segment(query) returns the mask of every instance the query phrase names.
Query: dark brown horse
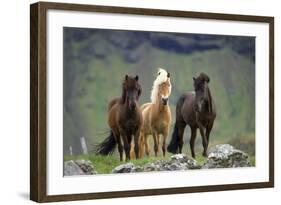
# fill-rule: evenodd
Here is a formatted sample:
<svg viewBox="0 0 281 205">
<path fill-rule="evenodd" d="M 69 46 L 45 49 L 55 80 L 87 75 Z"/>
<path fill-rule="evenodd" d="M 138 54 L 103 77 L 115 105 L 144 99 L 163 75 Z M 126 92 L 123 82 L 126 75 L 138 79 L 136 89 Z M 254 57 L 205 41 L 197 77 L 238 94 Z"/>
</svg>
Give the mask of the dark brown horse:
<svg viewBox="0 0 281 205">
<path fill-rule="evenodd" d="M 174 129 L 170 143 L 168 147 L 168 151 L 172 153 L 182 153 L 183 142 L 183 138 L 184 130 L 187 124 L 189 125 L 191 129 L 190 146 L 192 157 L 195 158 L 194 145 L 196 137 L 197 128 L 199 128 L 202 139 L 203 149 L 203 156 L 207 157 L 207 148 L 208 148 L 210 132 L 211 132 L 216 115 L 216 108 L 208 85 L 210 81 L 209 77 L 206 74 L 202 73 L 196 78 L 193 78 L 195 92 L 188 92 L 182 95 L 179 99 L 177 103 L 176 110 L 176 120 L 175 124 Z"/>
<path fill-rule="evenodd" d="M 107 155 L 112 154 L 117 144 L 120 157 L 120 161 L 123 161 L 123 148 L 125 151 L 126 157 L 126 161 L 130 159 L 130 150 L 132 139 L 134 137 L 134 150 L 136 158 L 139 158 L 139 139 L 140 131 L 142 124 L 142 115 L 140 110 L 138 101 L 140 97 L 141 93 L 141 87 L 138 81 L 138 76 L 134 77 L 130 77 L 126 75 L 123 83 L 122 90 L 122 97 L 113 99 L 108 106 L 108 124 L 111 129 L 110 135 L 100 144 L 96 146 L 95 154 Z"/>
</svg>

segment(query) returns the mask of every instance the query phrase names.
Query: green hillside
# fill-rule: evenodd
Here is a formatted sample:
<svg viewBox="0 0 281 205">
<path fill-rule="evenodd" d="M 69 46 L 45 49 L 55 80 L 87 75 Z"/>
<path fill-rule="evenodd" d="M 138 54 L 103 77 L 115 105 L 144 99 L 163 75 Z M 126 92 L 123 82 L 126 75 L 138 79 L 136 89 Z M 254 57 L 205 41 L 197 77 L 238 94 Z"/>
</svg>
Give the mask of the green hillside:
<svg viewBox="0 0 281 205">
<path fill-rule="evenodd" d="M 85 136 L 89 147 L 93 144 L 101 141 L 107 136 L 108 128 L 106 121 L 107 115 L 106 110 L 108 102 L 114 97 L 121 95 L 121 84 L 125 75 L 139 75 L 142 90 L 141 103 L 150 102 L 150 91 L 158 67 L 162 67 L 171 73 L 172 91 L 170 98 L 170 106 L 172 107 L 173 119 L 175 119 L 175 105 L 179 96 L 184 92 L 193 90 L 192 77 L 204 72 L 208 74 L 211 80 L 209 85 L 217 107 L 217 116 L 211 136 L 211 144 L 226 142 L 236 142 L 245 136 L 254 142 L 255 122 L 255 86 L 254 39 L 249 37 L 217 36 L 191 34 L 186 36 L 169 34 L 140 32 L 132 32 L 84 29 L 64 28 L 64 35 L 64 134 L 64 153 L 69 155 L 69 146 L 73 147 L 74 154 L 80 154 L 81 150 L 78 137 Z M 185 140 L 189 140 L 189 130 L 187 130 Z M 198 133 L 197 143 L 202 143 Z"/>
</svg>

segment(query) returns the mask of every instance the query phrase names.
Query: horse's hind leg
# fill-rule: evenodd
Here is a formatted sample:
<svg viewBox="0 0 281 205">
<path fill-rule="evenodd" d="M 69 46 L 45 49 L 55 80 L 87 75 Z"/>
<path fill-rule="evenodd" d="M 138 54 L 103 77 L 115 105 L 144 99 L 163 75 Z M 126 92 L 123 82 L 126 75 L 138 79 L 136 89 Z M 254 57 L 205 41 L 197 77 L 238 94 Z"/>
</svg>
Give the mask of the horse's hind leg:
<svg viewBox="0 0 281 205">
<path fill-rule="evenodd" d="M 119 135 L 115 133 L 114 133 L 116 141 L 117 141 L 119 155 L 120 157 L 120 161 L 123 161 L 123 146 L 121 141 L 121 137 L 119 133 Z"/>
<path fill-rule="evenodd" d="M 197 132 L 197 128 L 191 128 L 191 133 L 190 142 L 190 146 L 192 157 L 195 158 L 194 145 L 196 137 Z"/>
<path fill-rule="evenodd" d="M 147 156 L 149 157 L 150 154 L 150 150 L 148 142 L 148 135 L 144 134 L 146 135 L 143 135 L 144 141 L 145 151 Z"/>
<path fill-rule="evenodd" d="M 178 123 L 178 130 L 179 144 L 179 152 L 181 155 L 182 151 L 183 145 L 184 144 L 183 139 L 184 131 L 186 124 L 180 123 Z"/>
<path fill-rule="evenodd" d="M 142 158 L 143 157 L 144 149 L 144 138 L 142 130 L 140 133 L 140 137 L 139 142 L 140 142 L 139 151 L 139 157 Z"/>
</svg>

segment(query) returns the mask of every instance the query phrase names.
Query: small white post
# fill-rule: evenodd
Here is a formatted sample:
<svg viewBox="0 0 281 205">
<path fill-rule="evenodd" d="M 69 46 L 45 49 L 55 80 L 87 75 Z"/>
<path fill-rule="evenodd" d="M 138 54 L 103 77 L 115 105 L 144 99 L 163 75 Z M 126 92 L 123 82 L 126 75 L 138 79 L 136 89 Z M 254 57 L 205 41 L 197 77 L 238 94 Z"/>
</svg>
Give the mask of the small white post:
<svg viewBox="0 0 281 205">
<path fill-rule="evenodd" d="M 70 157 L 71 156 L 73 156 L 72 146 L 69 146 Z"/>
<path fill-rule="evenodd" d="M 88 154 L 86 143 L 85 137 L 81 136 L 83 137 L 80 137 L 81 146 L 83 151 L 83 154 Z"/>
</svg>

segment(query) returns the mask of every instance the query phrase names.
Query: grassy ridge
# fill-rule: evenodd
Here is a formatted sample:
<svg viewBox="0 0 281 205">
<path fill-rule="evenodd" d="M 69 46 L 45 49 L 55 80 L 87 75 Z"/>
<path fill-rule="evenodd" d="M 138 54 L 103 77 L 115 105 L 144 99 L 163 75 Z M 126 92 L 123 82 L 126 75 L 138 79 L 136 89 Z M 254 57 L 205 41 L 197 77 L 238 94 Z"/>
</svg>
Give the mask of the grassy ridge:
<svg viewBox="0 0 281 205">
<path fill-rule="evenodd" d="M 102 173 L 104 174 L 111 173 L 112 169 L 121 164 L 126 163 L 124 162 L 120 162 L 119 158 L 117 155 L 109 156 L 105 156 L 91 154 L 89 155 L 68 156 L 64 156 L 64 161 L 70 160 L 85 159 L 90 160 L 94 165 L 98 173 Z M 163 157 L 144 157 L 144 158 L 136 160 L 136 159 L 129 161 L 136 165 L 142 165 L 161 159 L 163 159 Z M 165 158 L 168 159 L 168 157 Z"/>
<path fill-rule="evenodd" d="M 90 155 L 85 155 L 71 156 L 65 155 L 64 157 L 64 161 L 73 160 L 83 159 L 90 160 L 93 164 L 96 170 L 99 174 L 108 174 L 117 166 L 121 164 L 123 164 L 126 162 L 121 162 L 119 161 L 119 157 L 117 155 L 109 156 L 103 156 L 99 155 L 89 154 Z M 169 152 L 165 158 L 161 157 L 145 157 L 141 159 L 135 160 L 137 159 L 130 160 L 133 164 L 137 166 L 139 165 L 141 166 L 151 162 L 156 161 L 161 159 L 165 159 L 168 160 L 171 155 Z M 196 158 L 196 159 L 200 165 L 204 164 L 207 160 L 208 159 L 200 155 L 199 154 Z M 255 166 L 255 157 L 253 156 L 249 156 L 249 159 L 252 166 Z"/>
<path fill-rule="evenodd" d="M 87 159 L 91 161 L 95 167 L 98 173 L 102 174 L 106 174 L 111 173 L 112 169 L 121 164 L 126 162 L 120 162 L 118 153 L 116 149 L 112 156 L 104 156 L 92 154 L 84 155 L 71 156 L 67 155 L 64 156 L 64 161 L 70 160 L 83 159 Z M 249 160 L 252 166 L 255 166 L 256 162 L 255 161 L 255 145 L 254 147 L 255 139 L 255 135 L 251 134 L 246 135 L 234 138 L 227 142 L 221 142 L 224 143 L 228 143 L 232 145 L 236 148 L 241 150 L 247 153 L 249 157 Z M 149 157 L 145 156 L 142 158 L 137 160 L 132 158 L 131 162 L 135 165 L 139 165 L 141 166 L 154 161 L 163 159 L 168 160 L 173 154 L 168 152 L 165 158 L 162 157 L 161 150 L 158 157 L 155 157 L 153 152 L 151 149 Z M 201 139 L 198 139 L 195 148 L 196 160 L 199 164 L 203 165 L 208 159 L 202 156 L 203 147 L 201 145 Z M 186 141 L 183 147 L 183 153 L 190 155 L 189 143 Z M 209 149 L 212 147 L 217 144 L 211 141 Z M 151 139 L 149 139 L 149 143 L 152 144 Z"/>
</svg>

